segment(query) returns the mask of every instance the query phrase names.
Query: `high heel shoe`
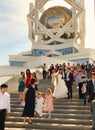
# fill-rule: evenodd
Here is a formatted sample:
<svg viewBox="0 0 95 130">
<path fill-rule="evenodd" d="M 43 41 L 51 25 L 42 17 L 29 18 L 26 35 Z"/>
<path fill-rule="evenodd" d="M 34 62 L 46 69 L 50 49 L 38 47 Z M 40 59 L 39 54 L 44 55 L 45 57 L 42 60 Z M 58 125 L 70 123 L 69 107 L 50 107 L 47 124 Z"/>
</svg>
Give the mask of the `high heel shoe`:
<svg viewBox="0 0 95 130">
<path fill-rule="evenodd" d="M 32 121 L 30 120 L 27 122 L 30 124 L 32 124 Z"/>
</svg>

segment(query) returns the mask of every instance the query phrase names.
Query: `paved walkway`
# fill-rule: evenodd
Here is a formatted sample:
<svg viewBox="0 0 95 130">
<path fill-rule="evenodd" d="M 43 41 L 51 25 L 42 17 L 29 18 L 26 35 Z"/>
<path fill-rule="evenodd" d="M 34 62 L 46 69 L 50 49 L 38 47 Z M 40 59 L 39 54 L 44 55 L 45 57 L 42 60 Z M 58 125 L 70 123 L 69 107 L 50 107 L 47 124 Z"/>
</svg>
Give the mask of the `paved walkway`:
<svg viewBox="0 0 95 130">
<path fill-rule="evenodd" d="M 12 78 L 14 76 L 1 76 L 0 79 L 0 85 L 6 82 Z"/>
<path fill-rule="evenodd" d="M 17 93 L 18 89 L 18 76 L 13 77 L 15 76 L 3 76 L 1 77 L 0 78 L 0 86 L 2 83 L 6 83 L 8 86 L 8 93 Z"/>
</svg>

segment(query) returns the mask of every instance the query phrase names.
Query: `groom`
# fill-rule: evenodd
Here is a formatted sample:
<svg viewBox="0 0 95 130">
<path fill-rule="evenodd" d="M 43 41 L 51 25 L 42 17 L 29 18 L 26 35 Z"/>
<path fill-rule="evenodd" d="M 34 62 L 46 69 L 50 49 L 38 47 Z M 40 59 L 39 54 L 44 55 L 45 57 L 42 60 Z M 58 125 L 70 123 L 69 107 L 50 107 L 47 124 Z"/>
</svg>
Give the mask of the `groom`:
<svg viewBox="0 0 95 130">
<path fill-rule="evenodd" d="M 73 74 L 71 71 L 71 70 L 68 66 L 66 69 L 66 73 L 65 78 L 66 84 L 68 91 L 68 98 L 71 98 L 72 100 L 72 87 L 74 79 Z"/>
</svg>

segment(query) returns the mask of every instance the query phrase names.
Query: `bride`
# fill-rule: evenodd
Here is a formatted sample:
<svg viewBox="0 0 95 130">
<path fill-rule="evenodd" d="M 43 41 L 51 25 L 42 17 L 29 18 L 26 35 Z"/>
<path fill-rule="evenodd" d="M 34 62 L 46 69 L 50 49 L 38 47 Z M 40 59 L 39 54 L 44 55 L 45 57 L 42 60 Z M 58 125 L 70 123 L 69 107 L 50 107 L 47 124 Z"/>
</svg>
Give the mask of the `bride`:
<svg viewBox="0 0 95 130">
<path fill-rule="evenodd" d="M 55 86 L 53 94 L 53 97 L 58 98 L 56 99 L 61 98 L 66 98 L 69 96 L 67 95 L 68 91 L 64 80 L 63 72 L 62 69 L 59 69 L 58 75 L 57 73 L 54 83 L 55 81 Z"/>
</svg>

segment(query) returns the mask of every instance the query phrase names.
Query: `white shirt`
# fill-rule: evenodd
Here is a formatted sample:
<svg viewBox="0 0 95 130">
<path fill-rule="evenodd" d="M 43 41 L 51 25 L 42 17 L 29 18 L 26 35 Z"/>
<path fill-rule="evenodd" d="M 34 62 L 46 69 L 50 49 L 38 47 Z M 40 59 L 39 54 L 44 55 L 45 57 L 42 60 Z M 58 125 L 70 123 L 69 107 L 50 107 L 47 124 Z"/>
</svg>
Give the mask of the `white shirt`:
<svg viewBox="0 0 95 130">
<path fill-rule="evenodd" d="M 69 73 L 68 71 L 66 78 L 67 81 L 71 80 L 69 78 Z"/>
<path fill-rule="evenodd" d="M 95 86 L 94 81 L 95 81 L 93 78 L 92 80 L 94 88 Z"/>
<path fill-rule="evenodd" d="M 43 97 L 39 97 L 41 98 L 36 98 L 36 107 L 35 105 L 36 109 L 41 109 L 43 105 L 44 99 L 43 101 Z"/>
<path fill-rule="evenodd" d="M 8 114 L 9 112 L 10 114 L 10 95 L 6 92 L 3 94 L 0 90 L 0 109 L 6 109 Z"/>
</svg>

